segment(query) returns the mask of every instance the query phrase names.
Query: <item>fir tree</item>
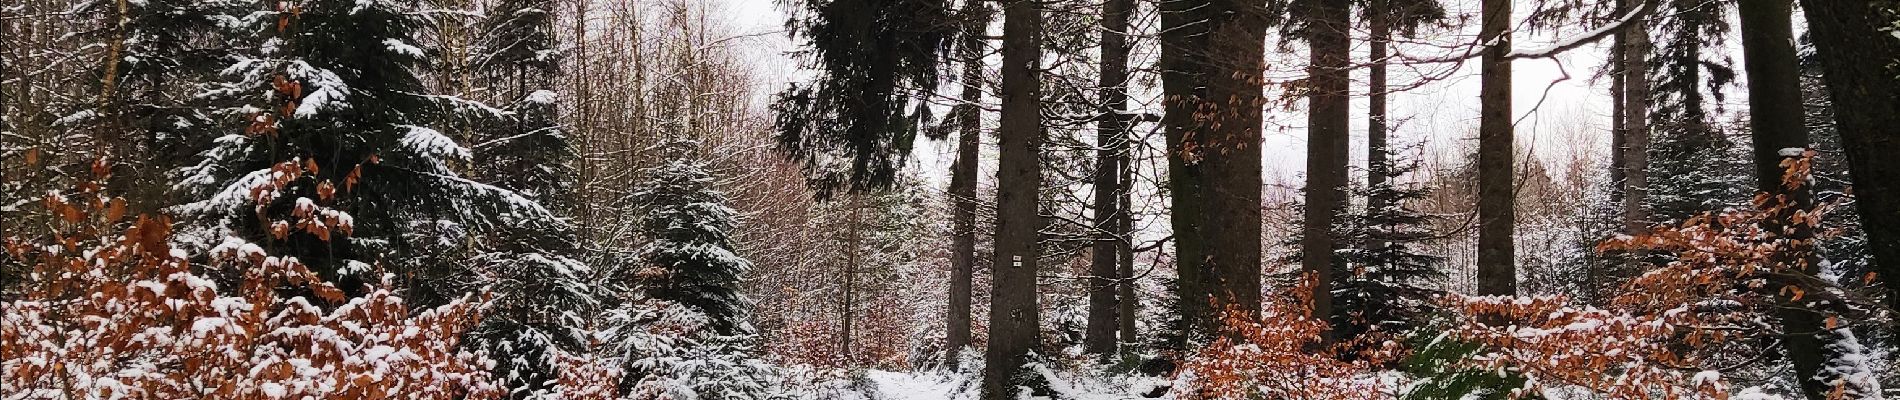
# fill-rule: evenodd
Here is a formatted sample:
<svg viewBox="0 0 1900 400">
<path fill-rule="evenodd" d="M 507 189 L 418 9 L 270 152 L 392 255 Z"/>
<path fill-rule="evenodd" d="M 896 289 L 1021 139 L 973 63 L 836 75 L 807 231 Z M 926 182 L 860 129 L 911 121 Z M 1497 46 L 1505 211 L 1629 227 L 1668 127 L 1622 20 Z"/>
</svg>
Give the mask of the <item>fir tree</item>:
<svg viewBox="0 0 1900 400">
<path fill-rule="evenodd" d="M 639 231 L 651 241 L 640 251 L 646 268 L 635 270 L 637 281 L 651 298 L 689 306 L 707 316 L 710 328 L 721 335 L 749 334 L 753 330 L 748 320 L 748 302 L 738 291 L 739 279 L 752 264 L 734 252 L 730 238 L 736 219 L 736 212 L 728 207 L 725 195 L 712 187 L 714 179 L 692 155 L 698 145 L 694 142 L 678 141 L 664 145 L 667 161 L 642 172 L 644 179 L 630 193 L 630 203 L 640 205 Z"/>
<path fill-rule="evenodd" d="M 472 61 L 476 72 L 504 103 L 497 112 L 477 113 L 470 173 L 482 182 L 508 189 L 559 214 L 571 204 L 574 151 L 557 121 L 557 96 L 552 89 L 561 58 L 552 35 L 551 0 L 508 0 L 487 11 L 478 40 L 478 53 Z M 582 282 L 591 272 L 590 267 L 567 256 L 576 254 L 576 235 L 571 230 L 513 229 L 477 249 L 481 254 L 470 264 L 499 266 L 489 275 L 495 291 L 506 295 L 486 323 L 477 332 L 477 343 L 498 356 L 497 375 L 504 378 L 513 398 L 538 398 L 550 396 L 559 375 L 560 358 L 583 350 L 588 340 L 581 330 L 600 290 Z"/>
<path fill-rule="evenodd" d="M 1396 161 L 1373 173 L 1387 174 L 1386 178 L 1360 190 L 1370 204 L 1381 205 L 1351 217 L 1343 230 L 1351 245 L 1340 254 L 1345 263 L 1335 263 L 1335 276 L 1340 277 L 1334 291 L 1337 306 L 1348 316 L 1344 321 L 1333 321 L 1342 339 L 1373 331 L 1402 333 L 1416 326 L 1429 312 L 1436 285 L 1445 279 L 1445 273 L 1438 268 L 1444 258 L 1427 254 L 1415 248 L 1419 242 L 1433 238 L 1434 234 L 1426 229 L 1431 219 L 1407 205 L 1425 197 L 1428 191 L 1415 183 L 1400 183 L 1399 179 L 1419 169 L 1419 161 L 1390 152 L 1387 159 Z"/>
<path fill-rule="evenodd" d="M 217 243 L 225 236 L 235 236 L 261 244 L 275 253 L 298 257 L 327 279 L 353 289 L 371 269 L 384 269 L 402 276 L 408 299 L 424 305 L 435 304 L 486 284 L 496 275 L 464 265 L 474 247 L 516 240 L 507 234 L 525 231 L 565 231 L 567 226 L 541 205 L 510 190 L 464 179 L 450 165 L 470 159 L 470 150 L 423 124 L 444 109 L 440 99 L 428 94 L 417 76 L 425 52 L 415 44 L 414 34 L 425 23 L 413 2 L 393 1 L 312 0 L 272 3 L 263 11 L 238 10 L 224 18 L 239 43 L 257 43 L 241 50 L 208 97 L 224 105 L 213 114 L 242 124 L 216 140 L 198 164 L 181 169 L 179 188 L 199 199 L 172 210 L 193 222 L 183 227 L 181 242 L 197 246 Z M 309 202 L 342 211 L 326 218 L 362 218 L 356 228 L 328 241 L 304 227 L 270 223 L 301 212 Z M 508 257 L 514 264 L 491 266 L 502 271 L 533 269 L 565 274 L 574 269 L 558 256 Z M 255 185 L 274 180 L 288 180 L 266 206 L 252 208 Z"/>
<path fill-rule="evenodd" d="M 237 37 L 252 37 L 261 43 L 223 71 L 231 78 L 211 92 L 211 98 L 224 103 L 220 115 L 249 123 L 242 131 L 218 138 L 199 164 L 182 170 L 182 188 L 201 197 L 175 209 L 197 223 L 186 226 L 186 244 L 215 243 L 222 236 L 238 236 L 307 262 L 325 278 L 350 289 L 373 269 L 382 268 L 406 278 L 400 285 L 412 302 L 428 306 L 483 288 L 496 295 L 481 326 L 472 331 L 471 344 L 499 355 L 497 372 L 516 399 L 545 393 L 557 377 L 554 359 L 585 344 L 579 328 L 597 305 L 591 288 L 581 282 L 591 269 L 571 257 L 572 230 L 542 205 L 511 190 L 462 178 L 455 166 L 470 161 L 471 150 L 424 124 L 441 114 L 473 105 L 429 95 L 418 76 L 424 54 L 413 35 L 426 24 L 411 2 L 316 0 L 274 3 L 272 11 L 233 17 Z M 330 240 L 304 228 L 266 222 L 305 213 L 306 203 L 323 205 L 340 211 L 311 222 L 320 225 L 361 216 L 364 222 Z M 288 180 L 267 207 L 248 208 L 258 182 Z"/>
<path fill-rule="evenodd" d="M 736 212 L 727 206 L 726 196 L 713 188 L 714 178 L 697 157 L 697 142 L 674 140 L 660 146 L 666 161 L 642 171 L 643 178 L 631 192 L 629 202 L 640 205 L 638 231 L 650 241 L 640 250 L 641 267 L 614 272 L 613 285 L 633 293 L 605 315 L 604 351 L 621 359 L 627 372 L 619 385 L 623 396 L 634 398 L 706 398 L 746 400 L 769 398 L 776 371 L 756 356 L 757 335 L 749 320 L 750 303 L 739 291 L 740 278 L 752 264 L 735 253 L 729 235 L 735 228 Z"/>
<path fill-rule="evenodd" d="M 1664 38 L 1651 56 L 1656 67 L 1650 79 L 1656 82 L 1650 105 L 1652 144 L 1648 150 L 1648 184 L 1665 190 L 1647 190 L 1648 205 L 1655 223 L 1677 222 L 1704 212 L 1718 211 L 1731 206 L 1745 206 L 1750 193 L 1746 154 L 1741 153 L 1729 134 L 1710 120 L 1710 110 L 1719 111 L 1725 87 L 1734 81 L 1736 75 L 1721 46 L 1730 28 L 1723 18 L 1728 9 L 1724 3 L 1689 0 L 1671 0 L 1662 4 L 1659 28 Z"/>
<path fill-rule="evenodd" d="M 717 321 L 694 307 L 636 294 L 633 299 L 606 313 L 602 319 L 606 328 L 600 332 L 604 353 L 618 358 L 626 372 L 617 384 L 622 399 L 709 399 L 754 400 L 778 398 L 776 390 L 783 389 L 778 378 L 778 370 L 755 354 L 756 336 L 748 332 L 735 335 L 721 335 L 711 328 Z"/>
<path fill-rule="evenodd" d="M 110 152 L 116 172 L 112 184 L 140 205 L 165 205 L 162 172 L 178 167 L 210 137 L 212 122 L 195 97 L 211 79 L 224 60 L 216 14 L 236 4 L 231 1 L 156 0 L 140 1 L 91 0 L 79 4 L 76 15 L 93 16 L 80 36 L 102 49 L 101 60 L 91 72 L 95 84 L 87 94 L 96 96 L 55 123 L 61 128 L 85 131 L 88 137 Z"/>
<path fill-rule="evenodd" d="M 945 0 L 806 0 L 793 2 L 792 32 L 808 39 L 801 53 L 821 75 L 808 86 L 795 85 L 780 94 L 773 106 L 779 146 L 790 157 L 801 162 L 811 184 L 824 197 L 840 189 L 857 190 L 889 187 L 897 178 L 897 171 L 909 153 L 916 135 L 931 119 L 928 105 L 914 99 L 933 91 L 938 80 L 939 59 L 946 50 L 958 23 Z"/>
<path fill-rule="evenodd" d="M 486 182 L 513 190 L 556 211 L 566 210 L 573 200 L 566 198 L 572 191 L 574 174 L 572 164 L 575 153 L 558 121 L 557 94 L 553 90 L 562 57 L 553 34 L 551 9 L 555 6 L 551 0 L 505 0 L 489 11 L 483 26 L 481 53 L 474 63 L 504 100 L 506 116 L 489 129 L 480 130 L 474 153 L 476 174 Z"/>
</svg>

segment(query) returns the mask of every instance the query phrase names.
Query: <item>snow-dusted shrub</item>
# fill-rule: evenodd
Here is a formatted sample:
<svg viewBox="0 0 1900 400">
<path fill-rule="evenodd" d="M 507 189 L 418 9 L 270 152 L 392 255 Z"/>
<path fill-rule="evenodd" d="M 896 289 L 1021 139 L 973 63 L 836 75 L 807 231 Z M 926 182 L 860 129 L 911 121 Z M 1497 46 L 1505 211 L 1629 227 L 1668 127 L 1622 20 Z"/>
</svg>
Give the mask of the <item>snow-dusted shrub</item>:
<svg viewBox="0 0 1900 400">
<path fill-rule="evenodd" d="M 100 194 L 98 184 L 82 185 L 72 197 L 50 192 L 41 204 L 57 219 L 41 231 L 19 232 L 6 238 L 7 257 L 29 269 L 26 280 L 7 290 L 8 298 L 0 307 L 0 385 L 10 398 L 234 398 L 482 399 L 502 394 L 487 371 L 491 361 L 457 346 L 461 335 L 479 320 L 481 299 L 468 295 L 441 306 L 417 312 L 388 290 L 389 279 L 351 299 L 295 258 L 272 256 L 264 245 L 231 238 L 214 250 L 212 266 L 194 266 L 189 253 L 171 246 L 169 218 L 143 216 L 127 221 L 125 200 Z M 348 231 L 349 219 L 301 201 L 294 213 L 308 218 L 278 224 L 281 230 Z M 212 277 L 237 285 L 219 285 Z"/>
<path fill-rule="evenodd" d="M 1343 344 L 1330 343 L 1324 338 L 1329 327 L 1325 319 L 1311 316 L 1311 279 L 1280 295 L 1267 297 L 1259 320 L 1247 318 L 1245 313 L 1236 310 L 1226 313 L 1222 335 L 1187 359 L 1177 375 L 1174 392 L 1179 399 L 1331 399 L 1338 400 L 1391 398 L 1395 388 L 1392 382 L 1375 375 L 1376 366 L 1396 355 L 1396 344 L 1386 341 L 1374 341 L 1377 335 L 1368 334 L 1359 337 L 1372 343 L 1356 342 Z M 1343 357 L 1348 349 L 1367 349 L 1349 360 Z"/>
<path fill-rule="evenodd" d="M 1326 324 L 1309 316 L 1308 305 L 1298 301 L 1269 301 L 1259 321 L 1229 317 L 1226 334 L 1186 361 L 1175 390 L 1178 398 L 1387 399 L 1521 399 L 1528 398 L 1695 399 L 1775 398 L 1756 388 L 1734 388 L 1726 373 L 1769 357 L 1774 345 L 1806 336 L 1815 342 L 1812 357 L 1822 360 L 1814 378 L 1833 399 L 1880 398 L 1869 350 L 1859 344 L 1850 324 L 1881 318 L 1871 299 L 1818 274 L 1814 243 L 1826 236 L 1812 233 L 1832 206 L 1811 206 L 1783 195 L 1757 195 L 1754 208 L 1693 217 L 1679 224 L 1605 242 L 1600 250 L 1667 252 L 1672 260 L 1624 283 L 1604 308 L 1581 305 L 1561 296 L 1445 296 L 1440 300 L 1441 318 L 1431 329 L 1433 339 L 1413 350 L 1388 341 L 1344 362 L 1336 352 L 1340 345 L 1323 340 Z M 1369 363 L 1413 351 L 1430 355 L 1411 358 L 1412 383 L 1383 377 Z M 1785 161 L 1784 184 L 1794 189 L 1807 184 L 1812 153 Z M 1790 310 L 1815 317 L 1810 331 L 1792 331 Z M 1297 287 L 1293 299 L 1308 291 Z"/>
<path fill-rule="evenodd" d="M 607 328 L 597 334 L 606 356 L 620 361 L 623 369 L 618 378 L 619 390 L 624 398 L 639 400 L 687 399 L 716 399 L 747 400 L 776 398 L 777 369 L 755 355 L 755 334 L 721 335 L 712 328 L 712 320 L 692 307 L 660 300 L 635 299 L 607 313 L 605 320 Z"/>
<path fill-rule="evenodd" d="M 1753 388 L 1734 390 L 1723 372 L 1765 358 L 1777 341 L 1786 342 L 1805 335 L 1818 342 L 1815 357 L 1825 360 L 1817 380 L 1831 390 L 1831 399 L 1878 398 L 1879 390 L 1863 349 L 1848 326 L 1854 320 L 1872 317 L 1867 298 L 1815 274 L 1814 237 L 1799 231 L 1819 226 L 1831 205 L 1808 207 L 1783 195 L 1757 194 L 1754 208 L 1695 216 L 1675 226 L 1660 226 L 1644 234 L 1607 241 L 1600 248 L 1607 251 L 1638 250 L 1673 253 L 1673 260 L 1623 284 L 1606 309 L 1579 305 L 1561 297 L 1449 296 L 1446 301 L 1452 320 L 1446 332 L 1454 340 L 1482 345 L 1481 350 L 1453 362 L 1456 368 L 1480 371 L 1508 371 L 1523 377 L 1522 387 L 1504 388 L 1515 398 L 1557 389 L 1589 392 L 1608 399 L 1686 399 L 1760 396 Z M 1813 152 L 1785 161 L 1784 185 L 1794 189 L 1809 184 L 1808 168 Z M 1761 332 L 1783 333 L 1791 312 L 1814 315 L 1817 332 L 1789 332 L 1781 339 Z"/>
</svg>

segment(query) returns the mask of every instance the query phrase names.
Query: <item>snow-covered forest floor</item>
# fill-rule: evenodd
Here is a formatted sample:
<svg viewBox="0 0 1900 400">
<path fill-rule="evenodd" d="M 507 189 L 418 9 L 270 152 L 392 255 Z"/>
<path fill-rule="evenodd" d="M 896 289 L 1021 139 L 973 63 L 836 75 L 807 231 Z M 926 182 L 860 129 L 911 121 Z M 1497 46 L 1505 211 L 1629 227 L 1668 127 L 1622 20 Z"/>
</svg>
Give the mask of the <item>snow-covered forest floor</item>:
<svg viewBox="0 0 1900 400">
<path fill-rule="evenodd" d="M 844 400 L 971 400 L 980 399 L 980 372 L 961 372 L 951 369 L 938 368 L 914 371 L 863 370 L 844 377 L 812 385 L 818 392 L 833 391 L 816 397 Z M 1039 393 L 1029 393 L 1026 399 L 1041 400 L 1116 400 L 1154 398 L 1175 398 L 1162 391 L 1170 382 L 1164 378 L 1105 373 L 1097 368 L 1087 372 L 1055 371 L 1045 367 L 1035 369 L 1045 384 Z"/>
</svg>

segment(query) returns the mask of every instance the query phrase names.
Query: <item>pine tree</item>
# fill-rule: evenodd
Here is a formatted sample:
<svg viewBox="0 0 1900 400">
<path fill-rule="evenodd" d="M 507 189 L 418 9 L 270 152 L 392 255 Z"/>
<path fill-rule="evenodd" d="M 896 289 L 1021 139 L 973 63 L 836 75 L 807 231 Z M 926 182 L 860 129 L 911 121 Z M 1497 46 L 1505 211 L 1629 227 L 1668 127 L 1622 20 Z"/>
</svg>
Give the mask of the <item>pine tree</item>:
<svg viewBox="0 0 1900 400">
<path fill-rule="evenodd" d="M 1387 178 L 1361 189 L 1360 194 L 1379 207 L 1370 207 L 1362 214 L 1353 216 L 1343 236 L 1349 238 L 1350 247 L 1340 253 L 1345 262 L 1336 264 L 1334 274 L 1340 278 L 1335 292 L 1336 304 L 1348 318 L 1334 321 L 1338 338 L 1350 338 L 1374 330 L 1392 333 L 1403 333 L 1422 321 L 1429 312 L 1437 284 L 1446 280 L 1445 272 L 1438 268 L 1444 258 L 1427 254 L 1415 248 L 1418 243 L 1434 236 L 1427 228 L 1430 217 L 1410 208 L 1407 204 L 1425 197 L 1428 190 L 1415 183 L 1398 183 L 1398 178 L 1406 176 L 1419 169 L 1419 161 L 1394 155 L 1387 158 L 1399 162 L 1382 172 Z"/>
<path fill-rule="evenodd" d="M 806 37 L 805 49 L 800 52 L 821 74 L 808 86 L 795 85 L 780 94 L 773 105 L 779 148 L 802 165 L 810 182 L 822 198 L 842 189 L 855 191 L 890 186 L 909 153 L 916 135 L 931 118 L 929 106 L 914 99 L 933 91 L 938 81 L 939 57 L 945 52 L 958 24 L 946 0 L 805 0 L 796 2 L 795 16 L 790 26 L 795 34 Z"/>
<path fill-rule="evenodd" d="M 473 145 L 475 173 L 485 182 L 513 190 L 558 212 L 566 210 L 573 202 L 568 197 L 573 187 L 575 153 L 557 119 L 557 94 L 553 90 L 562 56 L 552 31 L 553 0 L 505 0 L 489 11 L 483 27 L 480 50 L 475 65 L 503 100 L 506 117 L 478 133 L 479 142 Z"/>
<path fill-rule="evenodd" d="M 1161 122 L 1166 134 L 1168 161 L 1167 178 L 1178 275 L 1174 285 L 1184 334 L 1167 336 L 1178 339 L 1166 346 L 1171 349 L 1186 350 L 1190 341 L 1210 338 L 1218 331 L 1221 312 L 1229 308 L 1250 312 L 1260 305 L 1260 162 L 1261 92 L 1265 31 L 1271 19 L 1264 5 L 1243 1 L 1164 1 L 1159 8 L 1161 26 L 1159 59 L 1165 112 Z"/>
<path fill-rule="evenodd" d="M 756 335 L 749 319 L 750 302 L 739 292 L 739 279 L 752 264 L 735 253 L 729 236 L 735 227 L 737 213 L 727 206 L 726 196 L 713 188 L 714 178 L 697 158 L 697 142 L 677 140 L 662 145 L 666 161 L 642 171 L 642 179 L 629 195 L 632 204 L 641 204 L 638 231 L 650 241 L 639 251 L 643 266 L 615 275 L 613 284 L 635 293 L 606 315 L 607 329 L 603 332 L 608 352 L 623 358 L 628 372 L 621 386 L 624 395 L 634 398 L 690 398 L 755 399 L 765 397 L 773 370 L 755 356 Z"/>
<path fill-rule="evenodd" d="M 1033 359 L 1041 341 L 1042 316 L 1037 282 L 1042 243 L 1040 233 L 1045 226 L 1039 212 L 1039 195 L 1043 187 L 1043 170 L 1040 157 L 1045 139 L 1041 112 L 1043 41 L 1045 30 L 1044 5 L 1034 0 L 1011 0 L 1003 4 L 1004 32 L 999 88 L 1002 108 L 1000 116 L 995 228 L 988 334 L 980 396 L 987 400 L 1019 399 L 1026 365 Z"/>
<path fill-rule="evenodd" d="M 1823 263 L 1816 246 L 1816 225 L 1803 222 L 1802 216 L 1814 208 L 1814 188 L 1809 177 L 1796 174 L 1792 185 L 1787 171 L 1804 172 L 1810 145 L 1801 90 L 1799 59 L 1794 46 L 1792 3 L 1763 0 L 1746 0 L 1738 3 L 1749 92 L 1751 141 L 1759 205 L 1776 217 L 1762 223 L 1768 239 L 1788 244 L 1769 261 L 1790 275 L 1826 282 L 1813 276 L 1822 274 Z M 1878 398 L 1880 390 L 1876 381 L 1854 377 L 1864 370 L 1861 344 L 1851 330 L 1834 326 L 1835 311 L 1826 309 L 1834 302 L 1783 294 L 1777 295 L 1775 313 L 1785 336 L 1780 344 L 1804 396 L 1812 400 L 1831 398 Z"/>
<path fill-rule="evenodd" d="M 952 214 L 951 275 L 946 321 L 946 347 L 951 353 L 945 358 L 953 363 L 962 358 L 957 355 L 971 345 L 972 298 L 974 291 L 974 273 L 977 262 L 977 186 L 980 158 L 980 143 L 982 123 L 982 111 L 979 105 L 982 99 L 984 64 L 983 57 L 984 39 L 994 13 L 981 1 L 967 0 L 959 15 L 965 19 L 955 48 L 963 67 L 959 78 L 961 86 L 960 100 L 964 102 L 953 109 L 951 117 L 957 124 L 957 156 L 952 167 L 949 196 L 955 209 Z"/>
<path fill-rule="evenodd" d="M 635 294 L 634 299 L 608 311 L 601 319 L 605 328 L 597 334 L 603 344 L 599 351 L 618 358 L 624 371 L 618 384 L 619 398 L 641 400 L 674 399 L 707 399 L 752 400 L 775 398 L 779 371 L 755 355 L 755 336 L 749 333 L 728 336 L 718 334 L 710 327 L 715 321 L 694 307 Z"/>
<path fill-rule="evenodd" d="M 498 112 L 478 112 L 489 109 L 485 105 L 460 103 L 463 114 L 477 115 L 470 173 L 481 182 L 512 190 L 560 215 L 571 203 L 574 152 L 557 121 L 556 94 L 552 90 L 561 57 L 552 34 L 552 0 L 508 0 L 491 9 L 482 22 L 472 66 L 480 78 L 504 103 Z M 501 297 L 487 322 L 477 330 L 478 345 L 508 357 L 498 357 L 497 371 L 516 398 L 549 396 L 560 373 L 560 359 L 583 349 L 588 340 L 581 330 L 602 291 L 582 282 L 593 270 L 575 259 L 577 238 L 571 229 L 514 229 L 477 247 L 474 265 L 499 265 L 489 275 Z"/>
<path fill-rule="evenodd" d="M 644 178 L 630 195 L 630 202 L 641 205 L 639 229 L 650 241 L 640 252 L 646 267 L 635 271 L 644 291 L 652 298 L 690 306 L 707 315 L 713 330 L 724 336 L 753 331 L 747 316 L 748 302 L 738 291 L 737 284 L 751 263 L 735 253 L 729 239 L 738 215 L 728 206 L 726 196 L 711 187 L 714 179 L 692 155 L 697 143 L 679 141 L 667 144 L 667 161 L 643 171 Z"/>
<path fill-rule="evenodd" d="M 1443 280 L 1443 273 L 1434 268 L 1440 259 L 1415 253 L 1410 250 L 1410 243 L 1430 236 L 1417 226 L 1425 219 L 1405 206 L 1406 202 L 1422 198 L 1426 191 L 1416 187 L 1400 187 L 1394 180 L 1419 168 L 1415 160 L 1401 167 L 1395 167 L 1393 157 L 1396 152 L 1389 144 L 1389 111 L 1387 107 L 1387 48 L 1395 29 L 1409 36 L 1415 36 L 1420 26 L 1440 22 L 1446 18 L 1443 5 L 1435 1 L 1405 1 L 1375 0 L 1366 2 L 1362 12 L 1371 31 L 1370 43 L 1369 100 L 1367 143 L 1367 183 L 1359 194 L 1366 198 L 1366 211 L 1352 222 L 1363 231 L 1347 239 L 1358 245 L 1347 248 L 1346 263 L 1335 263 L 1334 277 L 1340 291 L 1332 316 L 1340 337 L 1351 337 L 1364 332 L 1370 327 L 1359 323 L 1382 324 L 1391 321 L 1399 324 L 1418 316 L 1417 310 L 1400 310 L 1407 303 L 1421 300 L 1424 293 L 1414 290 L 1423 279 Z M 1349 263 L 1359 264 L 1358 270 L 1340 271 L 1336 268 Z M 1360 316 L 1341 320 L 1341 316 L 1353 314 Z"/>
<path fill-rule="evenodd" d="M 1347 240 L 1338 235 L 1336 221 L 1342 220 L 1350 203 L 1347 192 L 1350 139 L 1350 72 L 1347 66 L 1351 63 L 1350 16 L 1351 2 L 1342 0 L 1306 1 L 1306 18 L 1303 37 L 1309 44 L 1309 69 L 1311 86 L 1309 93 L 1305 196 L 1301 251 L 1302 271 L 1314 278 L 1313 305 L 1315 315 L 1338 315 L 1346 310 L 1335 306 L 1335 282 L 1340 278 L 1332 271 L 1344 263 L 1334 259 Z"/>
<path fill-rule="evenodd" d="M 1721 50 L 1722 40 L 1730 30 L 1723 18 L 1729 7 L 1724 3 L 1687 0 L 1673 0 L 1659 6 L 1659 30 L 1665 35 L 1652 58 L 1656 66 L 1651 75 L 1655 89 L 1650 98 L 1652 144 L 1648 150 L 1647 180 L 1652 187 L 1668 189 L 1648 191 L 1646 201 L 1654 223 L 1676 223 L 1703 212 L 1718 211 L 1726 207 L 1746 205 L 1750 189 L 1746 155 L 1740 153 L 1730 135 L 1710 120 L 1710 109 L 1718 110 L 1724 95 L 1723 88 L 1735 80 L 1735 72 Z"/>
<path fill-rule="evenodd" d="M 469 160 L 470 150 L 423 124 L 445 108 L 441 99 L 428 95 L 417 75 L 425 51 L 415 45 L 414 33 L 424 25 L 414 3 L 395 1 L 314 0 L 272 3 L 262 13 L 238 9 L 229 19 L 234 37 L 258 44 L 239 53 L 208 97 L 222 104 L 213 115 L 243 122 L 215 141 L 198 164 L 179 170 L 180 188 L 198 200 L 172 208 L 187 220 L 181 243 L 206 247 L 229 235 L 258 243 L 274 253 L 298 257 L 326 279 L 351 290 L 375 269 L 399 274 L 408 300 L 431 306 L 516 274 L 565 278 L 535 281 L 581 290 L 574 275 L 586 269 L 558 255 L 529 250 L 482 253 L 483 248 L 511 249 L 522 231 L 566 232 L 568 226 L 539 204 L 512 191 L 462 178 L 450 164 Z M 348 217 L 365 221 L 331 239 L 317 229 Z M 336 208 L 340 213 L 303 218 L 309 225 L 276 222 L 309 212 L 309 204 Z M 591 301 L 583 298 L 518 300 L 568 309 Z M 252 189 L 263 183 L 279 183 L 286 189 L 264 194 Z M 262 194 L 267 206 L 250 206 Z"/>
<path fill-rule="evenodd" d="M 106 50 L 91 75 L 96 83 L 83 106 L 55 122 L 61 128 L 82 131 L 110 154 L 116 173 L 110 183 L 141 206 L 166 206 L 162 172 L 178 167 L 209 138 L 212 122 L 195 97 L 224 61 L 216 20 L 211 16 L 232 6 L 230 1 L 154 0 L 144 1 L 94 0 L 81 3 L 76 14 L 93 17 L 80 36 Z"/>
<path fill-rule="evenodd" d="M 1658 187 L 1673 189 L 1650 192 L 1645 200 L 1651 204 L 1649 208 L 1654 211 L 1653 218 L 1659 223 L 1679 222 L 1705 212 L 1719 211 L 1727 207 L 1746 206 L 1751 177 L 1747 173 L 1747 157 L 1740 146 L 1719 128 L 1670 125 L 1656 131 L 1654 146 L 1650 147 L 1651 161 L 1648 165 L 1650 182 Z M 1680 131 L 1671 127 L 1684 127 Z"/>
<path fill-rule="evenodd" d="M 1511 62 L 1503 57 L 1510 52 L 1512 34 L 1509 30 L 1512 3 L 1505 0 L 1484 0 L 1482 6 L 1480 41 L 1488 44 L 1481 59 L 1481 116 L 1477 163 L 1478 177 L 1478 293 L 1486 295 L 1516 295 L 1515 241 L 1514 226 L 1516 219 L 1514 200 L 1513 124 L 1511 120 Z"/>
<path fill-rule="evenodd" d="M 1133 341 L 1132 332 L 1121 332 L 1125 324 L 1119 319 L 1135 317 L 1124 313 L 1120 303 L 1139 301 L 1131 296 L 1120 296 L 1121 289 L 1132 284 L 1133 277 L 1120 274 L 1121 256 L 1130 245 L 1130 232 L 1120 229 L 1130 207 L 1123 197 L 1131 186 L 1125 179 L 1129 164 L 1131 118 L 1127 110 L 1128 90 L 1129 19 L 1135 8 L 1133 0 L 1110 0 L 1102 3 L 1099 81 L 1097 88 L 1100 98 L 1096 140 L 1097 154 L 1093 177 L 1093 213 L 1096 238 L 1091 246 L 1090 289 L 1085 345 L 1088 352 L 1105 356 L 1115 351 L 1120 343 Z"/>
</svg>

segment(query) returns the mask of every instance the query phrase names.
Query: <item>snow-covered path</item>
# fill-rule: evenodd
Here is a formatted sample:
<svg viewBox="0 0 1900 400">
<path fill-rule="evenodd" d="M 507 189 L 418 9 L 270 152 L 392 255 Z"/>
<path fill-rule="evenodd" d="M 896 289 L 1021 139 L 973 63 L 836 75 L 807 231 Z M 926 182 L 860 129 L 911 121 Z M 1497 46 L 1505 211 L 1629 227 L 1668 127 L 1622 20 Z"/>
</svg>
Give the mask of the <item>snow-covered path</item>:
<svg viewBox="0 0 1900 400">
<path fill-rule="evenodd" d="M 957 392 L 965 382 L 960 375 L 921 374 L 874 370 L 866 372 L 865 377 L 873 386 L 870 400 L 956 400 Z"/>
<path fill-rule="evenodd" d="M 901 372 L 872 370 L 864 372 L 863 378 L 857 386 L 859 396 L 865 400 L 969 400 L 977 398 L 976 388 L 978 376 L 974 374 L 948 374 L 940 372 Z M 1056 393 L 1057 399 L 1072 400 L 1106 400 L 1143 399 L 1142 393 L 1150 393 L 1167 384 L 1166 379 L 1151 377 L 1121 376 L 1108 377 L 1092 376 L 1083 377 L 1066 374 L 1051 376 L 1052 372 L 1044 370 L 1045 377 L 1051 377 L 1049 389 Z M 1039 400 L 1046 397 L 1030 397 Z"/>
</svg>

